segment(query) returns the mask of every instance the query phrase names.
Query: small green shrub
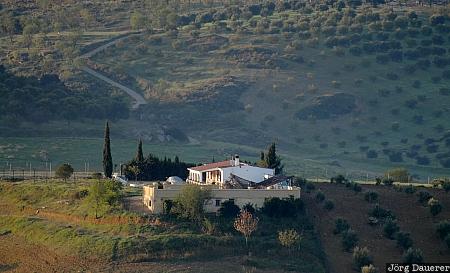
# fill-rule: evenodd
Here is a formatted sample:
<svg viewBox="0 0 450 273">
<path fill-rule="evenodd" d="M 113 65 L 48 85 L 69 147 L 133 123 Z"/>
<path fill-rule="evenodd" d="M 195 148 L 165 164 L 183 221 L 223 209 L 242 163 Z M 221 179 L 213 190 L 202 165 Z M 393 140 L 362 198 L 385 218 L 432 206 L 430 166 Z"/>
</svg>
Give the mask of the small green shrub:
<svg viewBox="0 0 450 273">
<path fill-rule="evenodd" d="M 228 200 L 221 203 L 221 206 L 218 211 L 220 217 L 230 218 L 234 218 L 239 214 L 240 210 L 240 208 L 232 201 Z"/>
<path fill-rule="evenodd" d="M 409 248 L 413 245 L 413 242 L 410 236 L 410 233 L 400 231 L 396 234 L 397 246 L 407 250 Z"/>
<path fill-rule="evenodd" d="M 303 236 L 293 229 L 288 229 L 290 230 L 279 231 L 278 234 L 278 239 L 281 245 L 287 248 L 292 248 L 298 245 L 301 241 Z"/>
<path fill-rule="evenodd" d="M 361 269 L 361 273 L 377 273 L 377 269 L 371 264 L 367 266 L 363 266 Z"/>
<path fill-rule="evenodd" d="M 430 212 L 434 217 L 442 211 L 442 206 L 438 200 L 432 197 L 432 198 L 429 199 L 427 203 L 429 207 L 430 211 Z"/>
<path fill-rule="evenodd" d="M 203 218 L 205 219 L 202 222 L 202 231 L 206 234 L 210 235 L 214 235 L 216 233 L 217 229 L 217 227 L 215 223 L 207 218 Z"/>
<path fill-rule="evenodd" d="M 419 191 L 417 195 L 418 195 L 418 201 L 423 204 L 427 202 L 428 202 L 428 200 L 432 198 L 432 196 L 429 192 L 425 191 Z"/>
<path fill-rule="evenodd" d="M 373 209 L 369 212 L 369 216 L 374 217 L 378 219 L 383 219 L 390 218 L 395 219 L 394 215 L 393 214 L 390 210 L 385 209 L 379 206 L 379 204 L 376 204 Z"/>
<path fill-rule="evenodd" d="M 450 234 L 448 235 L 444 238 L 444 241 L 449 249 L 450 249 Z"/>
<path fill-rule="evenodd" d="M 378 157 L 378 153 L 374 150 L 368 150 L 366 154 L 366 157 L 370 159 L 376 158 Z"/>
<path fill-rule="evenodd" d="M 444 190 L 448 193 L 450 190 L 450 181 L 444 181 L 441 185 Z"/>
<path fill-rule="evenodd" d="M 353 191 L 356 191 L 354 192 L 358 193 L 362 191 L 362 188 L 360 184 L 355 182 L 353 182 L 352 185 L 352 187 L 351 187 Z"/>
<path fill-rule="evenodd" d="M 376 177 L 375 179 L 375 183 L 376 185 L 380 185 L 382 183 L 382 179 L 380 177 Z"/>
<path fill-rule="evenodd" d="M 365 193 L 364 197 L 367 202 L 372 203 L 373 203 L 378 200 L 378 193 L 373 191 L 368 191 L 370 192 Z"/>
<path fill-rule="evenodd" d="M 317 190 L 319 191 L 317 192 L 315 197 L 316 201 L 321 202 L 323 202 L 325 200 L 325 196 L 323 192 L 321 190 Z"/>
<path fill-rule="evenodd" d="M 244 210 L 248 212 L 249 212 L 254 215 L 256 212 L 255 208 L 254 207 L 251 203 L 246 203 L 242 208 L 242 210 Z"/>
<path fill-rule="evenodd" d="M 392 240 L 393 238 L 394 240 L 394 235 L 399 231 L 399 227 L 396 221 L 391 218 L 388 218 L 383 226 L 383 232 L 384 236 Z"/>
<path fill-rule="evenodd" d="M 261 212 L 266 215 L 270 217 L 282 218 L 283 217 L 295 217 L 300 214 L 304 211 L 304 205 L 302 200 L 298 198 L 294 199 L 295 198 L 288 198 L 282 199 L 275 197 L 268 199 L 264 201 L 263 207 L 261 208 Z"/>
<path fill-rule="evenodd" d="M 340 234 L 350 229 L 350 225 L 348 224 L 347 220 L 346 220 L 342 218 L 337 218 L 335 221 L 335 227 L 333 231 L 333 232 L 335 235 Z"/>
<path fill-rule="evenodd" d="M 450 235 L 450 222 L 449 220 L 445 220 L 440 222 L 436 225 L 436 231 L 441 239 L 447 238 L 445 237 L 448 235 Z"/>
<path fill-rule="evenodd" d="M 405 251 L 403 255 L 403 262 L 406 263 L 419 263 L 423 262 L 423 255 L 421 250 L 417 248 L 418 249 L 411 248 L 407 248 L 409 249 Z"/>
<path fill-rule="evenodd" d="M 333 183 L 342 184 L 348 181 L 343 175 L 340 174 L 336 176 L 331 178 L 330 182 Z"/>
<path fill-rule="evenodd" d="M 355 231 L 351 229 L 349 229 L 344 232 L 343 231 L 342 240 L 342 245 L 344 250 L 348 252 L 354 248 L 359 240 L 357 235 Z"/>
<path fill-rule="evenodd" d="M 333 209 L 334 207 L 334 202 L 330 200 L 326 200 L 328 201 L 325 201 L 324 208 L 329 211 Z"/>
<path fill-rule="evenodd" d="M 311 191 L 315 190 L 316 187 L 315 186 L 312 182 L 306 182 L 306 188 L 307 192 L 311 192 Z"/>
<path fill-rule="evenodd" d="M 293 186 L 294 184 L 294 186 L 303 187 L 307 182 L 306 178 L 300 177 L 295 177 L 294 180 Z"/>
<path fill-rule="evenodd" d="M 367 247 L 360 247 L 356 246 L 353 250 L 353 256 L 352 254 L 353 259 L 353 263 L 355 267 L 359 269 L 363 267 L 363 266 L 367 266 L 371 264 L 373 261 L 373 260 Z"/>
</svg>

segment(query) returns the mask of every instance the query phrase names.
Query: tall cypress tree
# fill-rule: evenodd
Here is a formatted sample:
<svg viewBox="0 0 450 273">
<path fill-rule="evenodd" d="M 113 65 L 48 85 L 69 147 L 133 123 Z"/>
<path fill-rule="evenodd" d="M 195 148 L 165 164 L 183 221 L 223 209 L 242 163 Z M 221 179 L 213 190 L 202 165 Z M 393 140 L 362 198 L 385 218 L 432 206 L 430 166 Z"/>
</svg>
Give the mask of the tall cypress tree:
<svg viewBox="0 0 450 273">
<path fill-rule="evenodd" d="M 138 148 L 135 160 L 138 162 L 143 162 L 144 160 L 142 145 L 142 140 L 140 139 L 139 141 Z"/>
<path fill-rule="evenodd" d="M 268 168 L 275 169 L 275 174 L 281 174 L 284 166 L 281 164 L 281 160 L 279 156 L 277 156 L 276 151 L 276 147 L 275 143 L 272 143 L 268 150 L 268 151 L 265 157 L 265 161 L 267 165 Z"/>
<path fill-rule="evenodd" d="M 109 178 L 111 178 L 112 177 L 113 167 L 111 152 L 110 141 L 110 137 L 109 122 L 106 122 L 105 133 L 104 139 L 103 158 L 103 165 L 104 175 Z"/>
</svg>

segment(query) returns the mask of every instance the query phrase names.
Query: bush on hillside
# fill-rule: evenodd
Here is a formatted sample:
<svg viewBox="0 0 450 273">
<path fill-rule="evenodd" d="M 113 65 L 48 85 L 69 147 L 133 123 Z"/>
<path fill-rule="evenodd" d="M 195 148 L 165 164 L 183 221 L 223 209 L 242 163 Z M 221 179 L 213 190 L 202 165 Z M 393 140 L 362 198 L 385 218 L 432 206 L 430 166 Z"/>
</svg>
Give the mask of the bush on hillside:
<svg viewBox="0 0 450 273">
<path fill-rule="evenodd" d="M 348 181 L 343 175 L 340 174 L 336 176 L 331 178 L 330 182 L 332 183 L 343 184 Z"/>
<path fill-rule="evenodd" d="M 418 201 L 423 204 L 424 204 L 429 201 L 432 197 L 432 196 L 429 192 L 425 191 L 419 191 L 417 195 L 418 195 Z"/>
<path fill-rule="evenodd" d="M 353 250 L 353 256 L 352 254 L 353 259 L 353 263 L 355 267 L 359 269 L 363 267 L 363 266 L 367 266 L 371 264 L 373 261 L 373 260 L 367 247 L 360 247 L 356 246 Z"/>
<path fill-rule="evenodd" d="M 390 161 L 393 162 L 403 162 L 403 160 L 402 153 L 400 152 L 395 151 L 391 151 L 388 155 Z"/>
<path fill-rule="evenodd" d="M 430 159 L 426 156 L 420 156 L 416 157 L 416 163 L 419 165 L 429 165 L 431 163 Z"/>
<path fill-rule="evenodd" d="M 450 192 L 450 181 L 443 181 L 441 184 L 441 186 L 447 193 Z"/>
<path fill-rule="evenodd" d="M 222 201 L 221 206 L 218 211 L 219 212 L 219 216 L 227 218 L 234 218 L 239 214 L 240 210 L 240 209 L 233 201 L 227 200 L 223 202 Z"/>
<path fill-rule="evenodd" d="M 306 182 L 306 190 L 307 192 L 311 192 L 311 191 L 315 190 L 316 187 L 315 187 L 314 183 L 310 182 Z"/>
<path fill-rule="evenodd" d="M 196 185 L 189 185 L 184 187 L 180 193 L 176 198 L 174 205 L 174 207 L 170 210 L 180 217 L 193 221 L 199 221 L 203 218 L 204 210 L 204 202 L 210 199 L 211 193 L 209 189 L 203 189 Z"/>
<path fill-rule="evenodd" d="M 340 234 L 350 229 L 350 225 L 348 224 L 347 220 L 346 220 L 342 218 L 337 218 L 335 221 L 335 227 L 333 231 L 333 232 L 335 235 Z"/>
<path fill-rule="evenodd" d="M 393 238 L 394 240 L 394 235 L 398 232 L 400 228 L 395 220 L 391 218 L 387 218 L 387 219 L 384 225 L 383 226 L 383 232 L 384 236 L 392 240 Z"/>
<path fill-rule="evenodd" d="M 366 157 L 370 159 L 376 158 L 378 157 L 378 153 L 374 150 L 368 150 L 366 154 Z"/>
<path fill-rule="evenodd" d="M 282 218 L 285 217 L 295 217 L 303 212 L 304 208 L 303 201 L 297 197 L 296 199 L 292 198 L 281 199 L 276 197 L 265 200 L 262 209 L 261 207 L 261 212 L 266 215 L 270 217 Z"/>
<path fill-rule="evenodd" d="M 348 252 L 354 248 L 359 240 L 357 235 L 355 231 L 351 229 L 347 229 L 349 230 L 344 231 L 342 235 L 342 245 L 344 250 Z"/>
<path fill-rule="evenodd" d="M 402 248 L 404 249 L 408 249 L 413 246 L 413 242 L 411 238 L 410 233 L 400 231 L 395 235 L 397 242 L 397 246 Z"/>
<path fill-rule="evenodd" d="M 436 226 L 436 231 L 441 239 L 443 239 L 448 235 L 450 235 L 450 220 L 442 220 L 444 221 L 440 221 Z"/>
<path fill-rule="evenodd" d="M 246 203 L 242 208 L 242 210 L 244 210 L 252 214 L 253 216 L 256 212 L 256 209 L 254 207 L 251 203 Z"/>
<path fill-rule="evenodd" d="M 421 250 L 419 249 L 409 248 L 408 250 L 404 252 L 403 257 L 403 262 L 406 263 L 419 263 L 423 262 L 423 255 Z"/>
<path fill-rule="evenodd" d="M 371 264 L 367 266 L 363 266 L 361 269 L 361 273 L 377 273 L 377 269 Z"/>
<path fill-rule="evenodd" d="M 430 16 L 429 20 L 431 25 L 434 26 L 444 24 L 446 19 L 445 16 L 439 14 L 435 14 L 431 16 Z"/>
<path fill-rule="evenodd" d="M 373 191 L 368 191 L 370 192 L 365 193 L 364 197 L 367 202 L 372 203 L 373 203 L 378 200 L 378 193 Z"/>
<path fill-rule="evenodd" d="M 325 209 L 329 211 L 333 209 L 334 207 L 334 202 L 331 200 L 327 200 L 326 202 L 325 200 L 324 207 Z"/>
<path fill-rule="evenodd" d="M 323 202 L 325 200 L 325 196 L 323 192 L 319 189 L 317 193 L 316 194 L 315 198 L 317 202 Z"/>
<path fill-rule="evenodd" d="M 433 215 L 431 216 L 436 216 L 438 214 L 442 211 L 442 206 L 438 200 L 432 197 L 432 198 L 429 199 L 427 203 L 429 207 L 430 211 L 430 213 Z"/>
<path fill-rule="evenodd" d="M 373 209 L 369 212 L 369 216 L 374 217 L 378 219 L 384 219 L 389 218 L 393 219 L 395 218 L 393 214 L 390 210 L 385 209 L 379 206 L 379 204 L 378 204 L 373 207 Z"/>
<path fill-rule="evenodd" d="M 362 190 L 362 188 L 360 184 L 355 182 L 353 182 L 351 186 L 351 189 L 357 193 L 361 192 Z"/>
<path fill-rule="evenodd" d="M 450 249 L 450 234 L 448 235 L 444 238 L 444 241 L 449 249 Z"/>
</svg>

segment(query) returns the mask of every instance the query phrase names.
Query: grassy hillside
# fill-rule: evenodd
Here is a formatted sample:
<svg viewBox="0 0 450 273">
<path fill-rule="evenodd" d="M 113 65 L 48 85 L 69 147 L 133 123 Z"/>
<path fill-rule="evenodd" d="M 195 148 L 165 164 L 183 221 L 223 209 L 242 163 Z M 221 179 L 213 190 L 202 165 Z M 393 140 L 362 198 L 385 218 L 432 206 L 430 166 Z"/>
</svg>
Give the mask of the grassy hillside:
<svg viewBox="0 0 450 273">
<path fill-rule="evenodd" d="M 80 271 L 102 272 L 106 268 L 121 272 L 161 272 L 160 268 L 165 265 L 168 269 L 184 263 L 184 272 L 209 272 L 225 260 L 233 261 L 228 265 L 221 266 L 218 272 L 241 271 L 276 272 L 290 271 L 301 272 L 325 272 L 325 258 L 313 227 L 305 214 L 299 213 L 298 217 L 290 218 L 274 218 L 258 213 L 259 227 L 250 240 L 251 257 L 246 256 L 245 244 L 242 237 L 233 229 L 232 218 L 228 219 L 214 215 L 204 215 L 217 227 L 211 232 L 206 232 L 201 221 L 196 222 L 180 219 L 172 215 L 147 215 L 137 212 L 143 210 L 141 200 L 138 201 L 133 212 L 126 210 L 126 203 L 103 210 L 99 219 L 95 219 L 92 205 L 89 201 L 89 187 L 93 181 L 79 181 L 75 183 L 65 183 L 61 181 L 53 181 L 48 183 L 0 183 L 0 237 L 5 245 L 0 248 L 2 269 L 12 267 L 20 271 L 32 264 L 46 271 L 57 267 L 59 271 Z M 295 229 L 302 233 L 301 251 L 289 250 L 281 246 L 277 241 L 278 231 L 289 228 Z M 124 189 L 125 198 L 142 194 L 134 189 Z M 22 246 L 16 242 L 21 242 L 30 247 L 30 252 L 23 251 Z M 30 260 L 30 253 L 35 253 L 41 260 Z M 159 264 L 154 267 L 146 262 Z M 202 271 L 197 270 L 203 266 Z"/>
<path fill-rule="evenodd" d="M 164 123 L 181 129 L 191 136 L 259 147 L 264 147 L 270 140 L 277 140 L 287 154 L 327 162 L 335 167 L 352 168 L 350 161 L 366 161 L 368 170 L 374 169 L 371 165 L 385 166 L 400 165 L 442 168 L 442 174 L 448 173 L 450 139 L 446 117 L 450 100 L 448 89 L 450 74 L 447 55 L 449 27 L 446 22 L 445 8 L 435 9 L 423 8 L 411 9 L 403 8 L 392 11 L 386 7 L 335 8 L 321 5 L 296 8 L 276 8 L 273 13 L 263 16 L 258 14 L 237 20 L 219 20 L 180 27 L 178 32 L 172 31 L 165 34 L 145 34 L 122 41 L 113 48 L 94 57 L 92 65 L 138 89 L 154 104 L 141 110 L 147 114 L 143 117 L 150 123 Z M 208 11 L 213 18 L 222 10 Z"/>
<path fill-rule="evenodd" d="M 56 69 L 67 85 L 87 88 L 92 92 L 110 88 L 75 69 L 84 64 L 141 93 L 149 103 L 133 112 L 127 122 L 118 122 L 122 139 L 143 137 L 145 141 L 159 143 L 167 131 L 175 130 L 186 142 L 186 136 L 209 151 L 209 143 L 223 143 L 229 147 L 238 145 L 248 150 L 263 150 L 271 141 L 276 141 L 291 173 L 309 172 L 314 175 L 358 172 L 357 176 L 378 175 L 390 167 L 404 166 L 420 179 L 450 174 L 450 138 L 447 118 L 450 96 L 448 85 L 450 80 L 448 6 L 396 6 L 391 3 L 374 6 L 354 2 L 304 3 L 293 1 L 275 3 L 224 5 L 216 2 L 209 7 L 196 3 L 189 7 L 184 2 L 172 11 L 164 5 L 152 10 L 143 2 L 113 4 L 109 9 L 94 1 L 92 5 L 81 5 L 72 11 L 79 14 L 85 30 L 74 27 L 75 17 L 61 21 L 56 7 L 35 7 L 31 14 L 26 6 L 14 16 L 23 27 L 27 26 L 25 18 L 31 16 L 41 23 L 47 17 L 51 19 L 47 44 L 56 54 L 51 54 Z M 56 124 L 31 125 L 38 135 L 75 136 L 90 136 L 102 126 L 73 125 L 67 130 Z M 76 59 L 80 54 L 131 28 L 143 28 L 142 32 L 131 35 L 86 60 Z M 11 46 L 19 51 L 29 52 L 23 42 L 27 34 L 17 30 L 10 43 L 8 34 L 1 39 L 6 53 Z M 30 67 L 44 67 L 46 59 L 41 57 L 21 63 L 9 58 L 9 69 L 24 73 Z M 17 133 L 30 131 L 22 127 L 12 129 Z M 89 21 L 89 14 L 99 14 L 97 20 Z M 207 158 L 228 156 L 212 152 Z M 14 9 L 7 3 L 4 10 Z M 191 157 L 190 152 L 179 156 Z M 63 31 L 56 35 L 59 26 Z"/>
<path fill-rule="evenodd" d="M 18 77 L 5 71 L 4 67 L 0 65 L 0 113 L 1 127 L 5 129 L 11 127 L 15 127 L 22 122 L 29 122 L 39 124 L 46 123 L 53 120 L 62 120 L 66 121 L 70 124 L 71 121 L 83 119 L 99 119 L 103 120 L 109 118 L 116 119 L 123 118 L 127 118 L 129 113 L 127 105 L 124 98 L 120 96 L 111 96 L 109 92 L 104 92 L 96 94 L 70 89 L 65 86 L 60 80 L 57 75 L 46 75 L 39 79 L 32 77 Z"/>
</svg>

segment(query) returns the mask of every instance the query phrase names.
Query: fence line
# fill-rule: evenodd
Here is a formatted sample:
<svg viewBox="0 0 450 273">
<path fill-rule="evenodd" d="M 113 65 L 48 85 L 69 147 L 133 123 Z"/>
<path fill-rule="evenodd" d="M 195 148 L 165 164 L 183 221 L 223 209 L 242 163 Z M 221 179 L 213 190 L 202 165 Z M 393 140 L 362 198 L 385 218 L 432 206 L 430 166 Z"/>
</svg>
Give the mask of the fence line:
<svg viewBox="0 0 450 273">
<path fill-rule="evenodd" d="M 55 171 L 29 170 L 21 170 L 13 169 L 11 170 L 0 170 L 0 179 L 4 180 L 13 179 L 11 180 L 20 179 L 27 180 L 52 179 L 57 178 Z M 73 173 L 69 179 L 84 179 L 92 177 L 92 174 L 97 172 L 88 172 L 78 171 Z"/>
</svg>

